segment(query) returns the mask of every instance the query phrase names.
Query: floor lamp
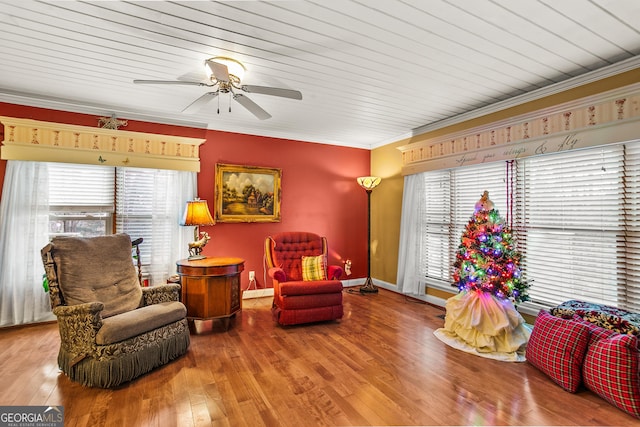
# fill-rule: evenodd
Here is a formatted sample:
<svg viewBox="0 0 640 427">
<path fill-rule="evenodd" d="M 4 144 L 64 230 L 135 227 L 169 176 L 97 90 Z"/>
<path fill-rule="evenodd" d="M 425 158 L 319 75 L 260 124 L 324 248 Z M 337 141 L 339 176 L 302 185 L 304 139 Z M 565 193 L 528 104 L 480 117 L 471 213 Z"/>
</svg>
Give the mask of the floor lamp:
<svg viewBox="0 0 640 427">
<path fill-rule="evenodd" d="M 370 202 L 372 190 L 381 182 L 381 177 L 365 176 L 363 177 L 358 177 L 357 181 L 360 186 L 365 189 L 367 196 L 367 210 L 368 218 L 367 222 L 368 230 L 368 237 L 367 241 L 368 247 L 367 272 L 367 277 L 364 285 L 360 289 L 360 293 L 377 293 L 378 291 L 377 287 L 373 284 L 370 271 L 371 271 L 371 202 Z"/>
</svg>

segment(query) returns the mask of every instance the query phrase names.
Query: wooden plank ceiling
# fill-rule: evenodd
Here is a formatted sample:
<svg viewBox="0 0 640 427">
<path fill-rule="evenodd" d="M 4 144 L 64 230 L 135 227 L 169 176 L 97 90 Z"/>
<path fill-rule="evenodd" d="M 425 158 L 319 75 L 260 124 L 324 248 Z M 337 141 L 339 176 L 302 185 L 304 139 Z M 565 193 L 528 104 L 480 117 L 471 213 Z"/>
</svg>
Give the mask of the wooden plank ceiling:
<svg viewBox="0 0 640 427">
<path fill-rule="evenodd" d="M 137 119 L 364 148 L 371 148 L 409 136 L 414 131 L 517 97 L 521 99 L 599 73 L 614 73 L 640 67 L 640 0 L 368 0 L 250 1 L 22 1 L 0 1 L 0 101 Z M 192 115 L 181 111 L 193 101 L 208 91 L 206 87 L 183 85 L 135 85 L 133 79 L 205 81 L 204 60 L 222 55 L 242 61 L 248 71 L 242 83 L 300 90 L 302 101 L 259 94 L 245 94 L 273 116 L 260 121 L 225 93 Z"/>
</svg>

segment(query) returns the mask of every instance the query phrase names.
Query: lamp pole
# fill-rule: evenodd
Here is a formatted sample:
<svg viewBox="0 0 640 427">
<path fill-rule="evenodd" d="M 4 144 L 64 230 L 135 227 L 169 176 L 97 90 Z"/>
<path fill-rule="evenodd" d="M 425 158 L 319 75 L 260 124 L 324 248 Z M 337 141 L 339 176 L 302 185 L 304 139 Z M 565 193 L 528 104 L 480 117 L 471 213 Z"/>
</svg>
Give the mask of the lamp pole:
<svg viewBox="0 0 640 427">
<path fill-rule="evenodd" d="M 380 183 L 381 179 L 380 177 L 369 177 L 361 177 L 357 178 L 357 181 L 360 186 L 364 188 L 367 194 L 367 212 L 368 216 L 367 223 L 368 230 L 367 239 L 368 250 L 367 265 L 367 277 L 364 285 L 360 287 L 360 293 L 378 293 L 378 288 L 373 283 L 371 277 L 371 194 L 373 189 Z"/>
</svg>

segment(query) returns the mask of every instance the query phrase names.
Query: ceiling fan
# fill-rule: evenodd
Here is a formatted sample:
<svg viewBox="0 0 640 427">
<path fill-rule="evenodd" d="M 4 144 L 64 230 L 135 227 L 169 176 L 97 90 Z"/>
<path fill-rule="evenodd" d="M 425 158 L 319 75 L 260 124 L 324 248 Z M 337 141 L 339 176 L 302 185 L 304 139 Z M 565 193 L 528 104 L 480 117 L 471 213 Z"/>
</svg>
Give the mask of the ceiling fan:
<svg viewBox="0 0 640 427">
<path fill-rule="evenodd" d="M 259 119 L 264 120 L 272 116 L 241 92 L 262 94 L 292 99 L 301 100 L 302 96 L 301 92 L 289 89 L 250 85 L 243 85 L 241 82 L 244 75 L 245 67 L 239 61 L 225 57 L 213 57 L 205 61 L 206 66 L 211 72 L 208 82 L 186 81 L 177 80 L 173 81 L 157 80 L 134 80 L 134 84 L 167 84 L 204 86 L 214 88 L 211 92 L 207 92 L 182 110 L 183 113 L 194 113 L 222 93 L 229 93 L 232 98 Z"/>
</svg>

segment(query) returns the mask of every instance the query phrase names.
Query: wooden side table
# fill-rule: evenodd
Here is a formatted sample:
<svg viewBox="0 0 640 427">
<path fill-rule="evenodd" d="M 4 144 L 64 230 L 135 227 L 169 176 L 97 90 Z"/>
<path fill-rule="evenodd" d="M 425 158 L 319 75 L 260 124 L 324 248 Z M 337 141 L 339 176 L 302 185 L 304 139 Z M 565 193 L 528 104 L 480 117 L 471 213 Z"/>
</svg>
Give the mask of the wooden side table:
<svg viewBox="0 0 640 427">
<path fill-rule="evenodd" d="M 190 260 L 184 259 L 177 262 L 177 271 L 180 277 L 182 289 L 182 301 L 187 309 L 187 319 L 194 320 L 222 319 L 226 330 L 228 329 L 230 318 L 241 310 L 241 287 L 240 274 L 244 269 L 244 259 L 229 257 L 209 257 L 201 260 Z"/>
</svg>

